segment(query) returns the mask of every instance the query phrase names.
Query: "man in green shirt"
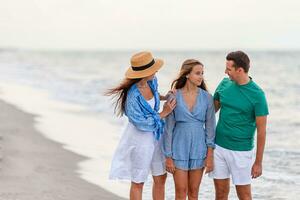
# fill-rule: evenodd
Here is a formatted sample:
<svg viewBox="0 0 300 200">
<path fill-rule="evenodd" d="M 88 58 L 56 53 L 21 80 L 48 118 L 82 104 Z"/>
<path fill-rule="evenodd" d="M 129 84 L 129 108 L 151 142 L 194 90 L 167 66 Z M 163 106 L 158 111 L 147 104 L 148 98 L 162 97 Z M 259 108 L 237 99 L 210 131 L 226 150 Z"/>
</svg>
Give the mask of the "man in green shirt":
<svg viewBox="0 0 300 200">
<path fill-rule="evenodd" d="M 214 100 L 216 113 L 220 108 L 220 113 L 216 131 L 216 148 L 214 151 L 214 169 L 210 176 L 214 178 L 215 187 L 217 200 L 227 200 L 230 186 L 230 176 L 233 183 L 236 187 L 237 194 L 240 200 L 247 200 L 252 199 L 251 190 L 251 178 L 258 178 L 262 173 L 262 163 L 266 134 L 266 127 L 268 111 L 267 102 L 263 91 L 248 75 L 250 64 L 250 59 L 244 52 L 240 51 L 228 53 L 226 60 L 226 66 L 225 73 L 230 77 L 223 79 L 215 91 Z M 254 136 L 257 128 L 257 146 L 256 155 L 254 158 Z"/>
</svg>

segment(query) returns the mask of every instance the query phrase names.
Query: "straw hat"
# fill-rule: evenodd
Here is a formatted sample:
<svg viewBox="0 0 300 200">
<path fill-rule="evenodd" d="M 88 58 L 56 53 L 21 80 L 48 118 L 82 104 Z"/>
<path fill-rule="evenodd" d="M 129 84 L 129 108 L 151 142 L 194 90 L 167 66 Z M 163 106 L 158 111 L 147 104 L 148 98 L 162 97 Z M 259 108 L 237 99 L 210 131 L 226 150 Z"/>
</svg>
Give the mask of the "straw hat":
<svg viewBox="0 0 300 200">
<path fill-rule="evenodd" d="M 131 66 L 126 72 L 125 76 L 130 79 L 141 78 L 143 78 L 151 75 L 158 71 L 162 66 L 163 64 L 163 60 L 159 59 L 154 59 L 151 53 L 149 52 L 141 52 L 136 54 L 131 57 Z"/>
</svg>

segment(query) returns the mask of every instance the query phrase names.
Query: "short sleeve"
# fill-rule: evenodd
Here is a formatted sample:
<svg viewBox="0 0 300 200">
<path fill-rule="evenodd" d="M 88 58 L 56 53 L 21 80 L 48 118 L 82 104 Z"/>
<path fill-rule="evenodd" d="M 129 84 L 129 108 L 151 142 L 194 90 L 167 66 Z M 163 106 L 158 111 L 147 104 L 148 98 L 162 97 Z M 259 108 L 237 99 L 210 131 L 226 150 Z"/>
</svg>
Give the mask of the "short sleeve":
<svg viewBox="0 0 300 200">
<path fill-rule="evenodd" d="M 269 112 L 266 98 L 264 93 L 262 91 L 258 96 L 257 101 L 256 101 L 254 106 L 255 112 L 255 116 L 264 116 L 269 114 Z"/>
<path fill-rule="evenodd" d="M 219 95 L 219 91 L 216 90 L 214 94 L 213 99 L 219 101 L 220 99 Z"/>
<path fill-rule="evenodd" d="M 213 96 L 213 100 L 221 101 L 220 100 L 220 93 L 223 89 L 225 86 L 227 82 L 228 84 L 229 79 L 228 78 L 224 78 L 220 83 L 216 89 L 214 94 Z"/>
</svg>

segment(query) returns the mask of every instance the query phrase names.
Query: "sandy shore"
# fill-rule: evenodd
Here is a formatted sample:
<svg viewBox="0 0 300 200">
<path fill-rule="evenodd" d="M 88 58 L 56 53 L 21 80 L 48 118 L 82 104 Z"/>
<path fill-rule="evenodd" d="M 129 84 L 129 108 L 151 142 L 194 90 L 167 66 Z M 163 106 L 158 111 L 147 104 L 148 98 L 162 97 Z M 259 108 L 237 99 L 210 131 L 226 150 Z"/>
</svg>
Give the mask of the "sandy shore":
<svg viewBox="0 0 300 200">
<path fill-rule="evenodd" d="M 76 163 L 80 162 L 85 158 L 63 149 L 61 144 L 52 141 L 47 139 L 41 134 L 34 129 L 34 124 L 35 116 L 23 112 L 13 106 L 7 104 L 0 100 L 0 200 L 111 200 L 122 199 L 102 189 L 79 178 L 75 171 L 77 167 Z"/>
</svg>

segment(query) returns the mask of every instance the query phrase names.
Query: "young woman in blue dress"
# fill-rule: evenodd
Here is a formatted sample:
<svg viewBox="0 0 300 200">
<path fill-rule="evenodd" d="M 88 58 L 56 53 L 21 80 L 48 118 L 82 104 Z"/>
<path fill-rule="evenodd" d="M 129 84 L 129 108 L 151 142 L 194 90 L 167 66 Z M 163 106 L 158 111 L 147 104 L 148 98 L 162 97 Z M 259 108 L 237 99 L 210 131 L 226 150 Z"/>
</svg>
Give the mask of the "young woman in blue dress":
<svg viewBox="0 0 300 200">
<path fill-rule="evenodd" d="M 194 59 L 189 59 L 183 62 L 178 78 L 172 83 L 172 89 L 176 91 L 175 95 L 176 99 L 176 107 L 170 115 L 166 119 L 165 130 L 163 136 L 163 151 L 166 157 L 166 170 L 173 174 L 173 178 L 175 183 L 175 192 L 176 200 L 186 199 L 187 195 L 189 200 L 198 199 L 199 188 L 204 171 L 207 173 L 213 170 L 213 150 L 215 147 L 215 113 L 212 96 L 208 92 L 203 77 L 204 71 L 204 67 L 202 63 Z"/>
</svg>

